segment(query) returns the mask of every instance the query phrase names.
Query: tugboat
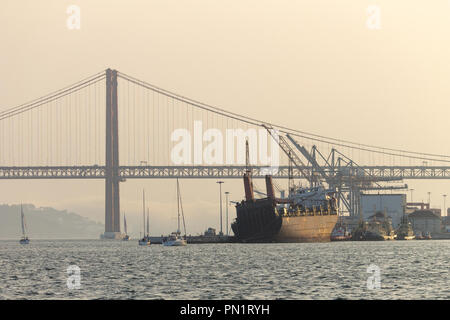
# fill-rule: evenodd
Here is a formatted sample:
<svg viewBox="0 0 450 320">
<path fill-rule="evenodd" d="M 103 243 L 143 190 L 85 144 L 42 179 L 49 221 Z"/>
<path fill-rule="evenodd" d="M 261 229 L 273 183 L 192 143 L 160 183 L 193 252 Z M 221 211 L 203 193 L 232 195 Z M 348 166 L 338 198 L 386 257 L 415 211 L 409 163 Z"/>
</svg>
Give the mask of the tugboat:
<svg viewBox="0 0 450 320">
<path fill-rule="evenodd" d="M 423 232 L 418 231 L 420 232 L 416 232 L 415 235 L 415 239 L 418 240 L 424 240 L 425 238 L 422 233 Z"/>
<path fill-rule="evenodd" d="M 150 238 L 149 235 L 149 223 L 147 218 L 147 235 L 145 232 L 145 194 L 145 190 L 143 190 L 143 223 L 144 221 L 143 228 L 144 226 L 143 238 L 140 239 L 138 243 L 142 246 L 147 246 L 151 244 Z"/>
<path fill-rule="evenodd" d="M 21 205 L 21 221 L 22 233 L 22 237 L 19 242 L 21 244 L 29 244 L 30 241 L 27 235 L 26 234 L 26 229 L 25 216 L 24 216 L 22 204 Z"/>
<path fill-rule="evenodd" d="M 331 234 L 330 240 L 333 241 L 346 241 L 351 240 L 352 237 L 350 232 L 348 231 L 347 227 L 348 226 L 344 224 L 342 220 L 342 216 L 341 216 L 332 233 Z"/>
<path fill-rule="evenodd" d="M 358 225 L 354 231 L 352 232 L 352 236 L 351 240 L 354 241 L 361 241 L 365 240 L 365 236 L 366 232 L 368 229 L 368 223 L 364 221 L 361 212 L 359 220 Z"/>
<path fill-rule="evenodd" d="M 408 217 L 404 214 L 401 219 L 401 223 L 397 231 L 397 240 L 410 240 L 415 239 L 415 236 L 411 224 L 408 220 Z"/>
<path fill-rule="evenodd" d="M 184 215 L 181 198 L 181 196 L 178 178 L 177 181 L 177 198 L 178 228 L 176 232 L 173 232 L 167 237 L 162 240 L 162 244 L 165 246 L 186 246 L 187 244 L 186 235 L 186 231 Z M 181 213 L 183 220 L 183 224 L 185 233 L 184 237 L 181 236 L 180 227 L 180 207 L 181 209 Z"/>
<path fill-rule="evenodd" d="M 385 240 L 395 240 L 397 235 L 396 234 L 394 228 L 393 228 L 391 219 L 387 217 L 386 213 L 386 209 L 384 212 L 384 219 L 383 226 L 385 231 L 385 235 L 384 236 Z"/>
<path fill-rule="evenodd" d="M 368 218 L 371 219 L 368 224 L 368 229 L 365 235 L 366 240 L 372 240 L 376 241 L 385 240 L 394 240 L 396 236 L 395 231 L 392 225 L 390 218 L 388 218 L 385 210 L 384 212 L 378 211 L 374 213 L 375 214 Z M 375 207 L 374 210 L 375 212 Z"/>
<path fill-rule="evenodd" d="M 388 218 L 385 212 L 378 211 L 368 218 L 371 219 L 367 222 L 363 221 L 362 215 L 360 215 L 360 219 L 359 224 L 357 228 L 354 233 L 354 237 L 352 237 L 352 240 L 361 241 L 375 241 L 394 240 L 396 236 L 390 218 Z"/>
<path fill-rule="evenodd" d="M 363 236 L 363 239 L 369 241 L 384 241 L 386 233 L 381 222 L 377 221 L 375 217 L 373 217 L 368 223 L 368 227 L 366 231 Z"/>
</svg>

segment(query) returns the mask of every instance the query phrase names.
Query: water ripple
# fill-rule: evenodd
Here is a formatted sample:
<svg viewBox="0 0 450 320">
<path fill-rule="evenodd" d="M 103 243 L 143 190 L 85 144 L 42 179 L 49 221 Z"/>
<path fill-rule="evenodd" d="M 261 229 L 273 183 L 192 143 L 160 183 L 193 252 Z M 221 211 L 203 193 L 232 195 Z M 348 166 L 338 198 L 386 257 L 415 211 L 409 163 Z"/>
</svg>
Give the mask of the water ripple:
<svg viewBox="0 0 450 320">
<path fill-rule="evenodd" d="M 450 292 L 447 288 L 449 283 L 448 269 L 450 241 L 362 242 L 295 244 L 223 244 L 191 245 L 180 248 L 169 248 L 158 245 L 139 247 L 135 241 L 124 242 L 106 241 L 36 241 L 27 246 L 21 246 L 15 241 L 0 241 L 0 299 L 339 299 L 450 299 Z M 78 265 L 81 270 L 81 288 L 70 290 L 66 287 L 68 265 Z M 381 288 L 373 290 L 367 289 L 367 268 L 371 263 L 380 267 Z"/>
</svg>

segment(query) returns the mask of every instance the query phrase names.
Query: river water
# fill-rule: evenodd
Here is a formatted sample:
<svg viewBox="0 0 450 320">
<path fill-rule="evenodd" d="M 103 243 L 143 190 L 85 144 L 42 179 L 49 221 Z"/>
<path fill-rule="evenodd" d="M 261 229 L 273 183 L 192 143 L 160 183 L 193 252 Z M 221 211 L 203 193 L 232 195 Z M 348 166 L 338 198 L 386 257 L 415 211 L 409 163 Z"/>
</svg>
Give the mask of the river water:
<svg viewBox="0 0 450 320">
<path fill-rule="evenodd" d="M 285 244 L 194 244 L 183 247 L 164 247 L 160 245 L 140 247 L 135 239 L 128 242 L 100 240 L 64 240 L 58 241 L 32 240 L 29 245 L 24 246 L 15 241 L 0 241 L 0 299 L 450 299 L 449 267 L 450 263 L 450 240 L 374 242 L 349 242 Z M 68 266 L 77 266 L 80 272 L 79 277 L 73 271 L 67 272 Z"/>
</svg>

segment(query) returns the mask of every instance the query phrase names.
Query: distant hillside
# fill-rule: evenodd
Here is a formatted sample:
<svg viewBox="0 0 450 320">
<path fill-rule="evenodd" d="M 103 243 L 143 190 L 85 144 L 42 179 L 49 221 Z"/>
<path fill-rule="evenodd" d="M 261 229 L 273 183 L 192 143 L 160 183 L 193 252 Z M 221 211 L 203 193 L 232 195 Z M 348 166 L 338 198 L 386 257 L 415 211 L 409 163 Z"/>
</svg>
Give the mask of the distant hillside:
<svg viewBox="0 0 450 320">
<path fill-rule="evenodd" d="M 23 206 L 27 227 L 29 237 L 33 239 L 97 239 L 104 230 L 103 224 L 92 221 L 87 218 L 65 211 L 59 211 L 52 208 L 37 208 L 31 204 L 24 204 Z M 21 236 L 20 213 L 20 205 L 0 205 L 0 239 L 17 239 Z"/>
</svg>

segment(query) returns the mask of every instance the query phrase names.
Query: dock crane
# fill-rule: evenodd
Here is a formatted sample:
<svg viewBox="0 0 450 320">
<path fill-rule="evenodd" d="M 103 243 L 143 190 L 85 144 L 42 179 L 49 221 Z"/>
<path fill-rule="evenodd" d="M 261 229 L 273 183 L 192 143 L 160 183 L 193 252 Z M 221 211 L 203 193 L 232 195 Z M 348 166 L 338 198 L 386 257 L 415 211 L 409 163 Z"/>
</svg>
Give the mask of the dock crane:
<svg viewBox="0 0 450 320">
<path fill-rule="evenodd" d="M 308 172 L 307 168 L 304 164 L 299 157 L 291 147 L 283 136 L 279 135 L 275 135 L 272 128 L 265 124 L 262 124 L 262 127 L 264 127 L 272 138 L 274 139 L 283 151 L 288 157 L 289 159 L 301 173 L 304 178 L 312 185 L 315 185 L 320 183 L 316 176 L 312 175 L 312 171 Z"/>
<path fill-rule="evenodd" d="M 309 182 L 311 187 L 318 186 L 323 186 L 323 181 L 328 185 L 328 189 L 335 190 L 338 195 L 338 201 L 344 205 L 350 215 L 357 215 L 360 209 L 359 199 L 362 190 L 385 190 L 402 189 L 407 188 L 407 185 L 398 187 L 383 187 L 376 182 L 386 180 L 378 178 L 372 176 L 351 160 L 333 148 L 328 158 L 325 158 L 315 146 L 313 146 L 311 153 L 302 146 L 287 132 L 286 136 L 288 139 L 306 160 L 309 166 L 305 165 L 295 151 L 283 136 L 274 134 L 274 129 L 270 126 L 266 124 L 260 125 L 265 128 L 272 137 L 287 156 L 289 160 L 289 190 L 291 186 L 292 165 L 296 167 L 301 173 L 304 178 Z M 320 165 L 316 158 L 317 152 L 326 164 L 324 166 Z M 337 161 L 334 157 L 338 155 Z M 329 161 L 331 156 L 331 164 Z"/>
</svg>

